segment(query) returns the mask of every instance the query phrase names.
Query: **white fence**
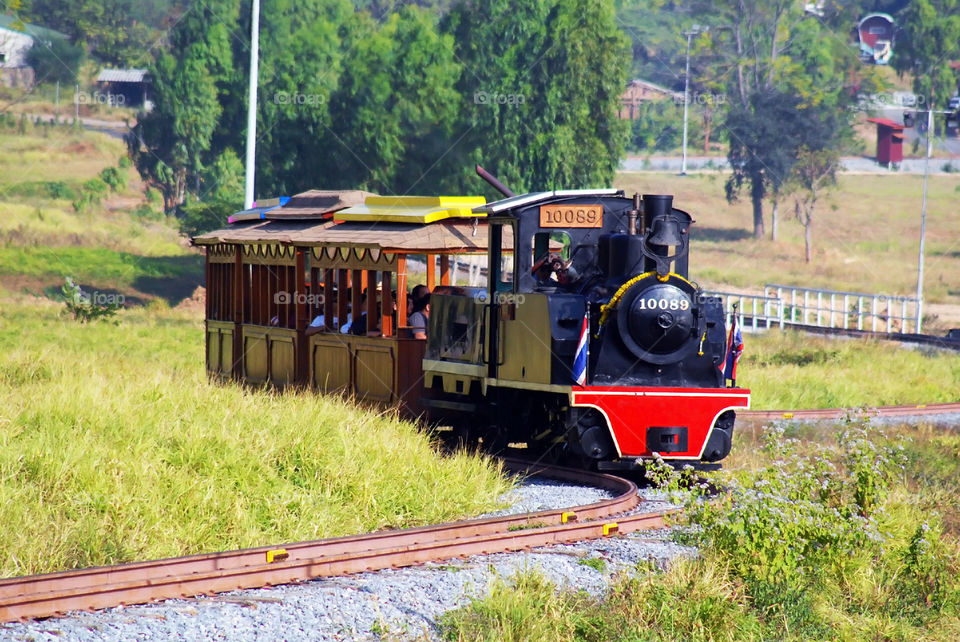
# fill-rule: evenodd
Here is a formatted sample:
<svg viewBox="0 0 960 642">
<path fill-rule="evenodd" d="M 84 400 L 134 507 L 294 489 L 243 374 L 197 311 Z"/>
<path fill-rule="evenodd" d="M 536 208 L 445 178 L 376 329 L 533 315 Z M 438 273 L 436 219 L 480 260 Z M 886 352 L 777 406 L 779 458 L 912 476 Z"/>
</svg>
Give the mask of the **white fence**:
<svg viewBox="0 0 960 642">
<path fill-rule="evenodd" d="M 740 327 L 756 329 L 788 325 L 851 329 L 875 332 L 900 333 L 904 334 L 917 332 L 917 299 L 909 297 L 838 291 L 773 284 L 766 284 L 763 296 L 721 292 L 708 292 L 722 297 L 728 326 L 736 306 Z"/>
</svg>

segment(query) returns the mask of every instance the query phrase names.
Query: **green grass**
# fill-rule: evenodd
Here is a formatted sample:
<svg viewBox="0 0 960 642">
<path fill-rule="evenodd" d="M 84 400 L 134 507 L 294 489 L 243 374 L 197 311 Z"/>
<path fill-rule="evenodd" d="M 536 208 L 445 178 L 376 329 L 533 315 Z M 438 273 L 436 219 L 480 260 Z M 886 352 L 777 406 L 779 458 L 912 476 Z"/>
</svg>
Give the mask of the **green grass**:
<svg viewBox="0 0 960 642">
<path fill-rule="evenodd" d="M 744 335 L 745 350 L 739 363 L 737 384 L 752 390 L 752 408 L 761 410 L 874 406 L 957 401 L 960 397 L 960 353 L 904 348 L 890 342 L 823 338 L 798 332 L 773 330 L 765 333 Z"/>
<path fill-rule="evenodd" d="M 9 152 L 0 159 L 0 206 L 5 214 L 0 220 L 0 284 L 11 290 L 41 295 L 57 292 L 65 276 L 71 276 L 86 288 L 123 293 L 130 304 L 145 303 L 160 297 L 172 305 L 191 295 L 203 279 L 203 254 L 187 246 L 174 219 L 163 216 L 147 201 L 136 171 L 129 167 L 116 170 L 126 186 L 116 193 L 107 194 L 103 202 L 78 212 L 73 206 L 85 192 L 84 184 L 96 178 L 104 168 L 116 167 L 126 151 L 122 141 L 96 132 L 75 131 L 61 127 L 29 127 L 25 135 L 6 124 L 0 124 L 0 144 Z"/>
<path fill-rule="evenodd" d="M 103 323 L 81 325 L 60 317 L 61 305 L 6 302 L 0 308 L 0 574 L 5 576 L 279 543 L 447 521 L 492 509 L 509 485 L 493 464 L 469 455 L 441 456 L 415 427 L 390 416 L 361 412 L 339 398 L 303 393 L 284 393 L 209 382 L 204 372 L 202 323 L 196 318 L 155 306 L 120 312 L 118 325 Z"/>
</svg>

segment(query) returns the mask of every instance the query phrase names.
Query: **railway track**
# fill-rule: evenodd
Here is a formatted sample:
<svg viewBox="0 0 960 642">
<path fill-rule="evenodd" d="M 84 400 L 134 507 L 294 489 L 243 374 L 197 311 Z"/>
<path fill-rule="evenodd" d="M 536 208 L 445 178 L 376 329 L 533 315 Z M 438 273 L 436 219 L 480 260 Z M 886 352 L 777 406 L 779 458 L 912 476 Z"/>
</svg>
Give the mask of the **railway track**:
<svg viewBox="0 0 960 642">
<path fill-rule="evenodd" d="M 518 460 L 503 460 L 506 467 L 511 471 L 600 487 L 617 495 L 612 499 L 574 508 L 551 510 L 511 516 L 468 520 L 440 525 L 289 544 L 281 547 L 264 547 L 22 577 L 0 579 L 0 623 L 61 615 L 70 611 L 89 610 L 283 584 L 481 554 L 507 552 L 662 527 L 666 511 L 625 513 L 640 504 L 635 483 L 623 478 L 577 470 L 532 464 Z M 737 416 L 748 421 L 840 419 L 849 409 L 808 410 L 744 411 Z M 960 413 L 960 403 L 940 403 L 873 408 L 865 411 L 874 417 L 900 417 Z"/>
<path fill-rule="evenodd" d="M 69 611 L 88 610 L 297 582 L 315 578 L 391 568 L 472 555 L 518 550 L 661 527 L 667 512 L 661 511 L 623 514 L 640 504 L 635 483 L 613 476 L 506 460 L 505 464 L 511 470 L 577 483 L 587 483 L 615 493 L 614 498 L 584 506 L 505 517 L 478 519 L 419 528 L 289 544 L 282 547 L 264 547 L 0 580 L 0 623 L 59 615 Z"/>
<path fill-rule="evenodd" d="M 784 419 L 791 420 L 823 420 L 840 419 L 852 409 L 835 409 L 789 410 L 755 411 L 741 411 L 737 413 L 738 419 L 765 421 Z M 960 401 L 951 403 L 940 403 L 894 406 L 871 408 L 866 409 L 865 413 L 869 416 L 882 417 L 901 417 L 934 415 L 960 413 Z"/>
</svg>

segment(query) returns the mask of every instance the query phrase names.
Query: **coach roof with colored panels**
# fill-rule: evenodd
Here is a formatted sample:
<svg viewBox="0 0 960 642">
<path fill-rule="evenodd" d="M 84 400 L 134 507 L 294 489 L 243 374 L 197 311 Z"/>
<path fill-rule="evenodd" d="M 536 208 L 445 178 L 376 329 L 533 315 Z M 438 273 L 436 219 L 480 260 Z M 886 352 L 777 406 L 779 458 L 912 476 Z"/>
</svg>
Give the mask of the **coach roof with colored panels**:
<svg viewBox="0 0 960 642">
<path fill-rule="evenodd" d="M 239 223 L 223 229 L 199 235 L 193 238 L 194 245 L 238 244 L 242 245 L 273 244 L 302 246 L 358 247 L 379 249 L 387 252 L 418 253 L 481 253 L 486 251 L 488 242 L 488 226 L 482 220 L 476 225 L 467 221 L 448 220 L 426 225 L 414 225 L 407 223 L 375 222 L 293 221 L 259 221 Z M 504 248 L 512 248 L 512 235 L 504 234 Z"/>
<path fill-rule="evenodd" d="M 589 198 L 593 197 L 598 198 L 623 195 L 623 191 L 613 188 L 605 189 L 561 190 L 522 194 L 477 207 L 473 209 L 474 214 L 481 215 L 491 215 L 554 200 L 558 198 L 581 197 Z"/>
</svg>

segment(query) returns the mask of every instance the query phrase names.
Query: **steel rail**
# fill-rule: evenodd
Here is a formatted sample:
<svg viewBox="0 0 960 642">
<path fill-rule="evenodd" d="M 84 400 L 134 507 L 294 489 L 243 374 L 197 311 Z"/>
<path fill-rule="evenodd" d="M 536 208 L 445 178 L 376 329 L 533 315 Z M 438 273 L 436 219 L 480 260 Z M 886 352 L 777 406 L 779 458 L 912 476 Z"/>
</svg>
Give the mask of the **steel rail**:
<svg viewBox="0 0 960 642">
<path fill-rule="evenodd" d="M 759 411 L 755 410 L 741 411 L 737 413 L 738 418 L 764 421 L 781 419 L 808 420 L 822 420 L 839 419 L 856 409 L 833 408 L 832 409 L 792 410 L 781 410 Z M 949 403 L 939 403 L 893 406 L 870 408 L 864 409 L 868 416 L 892 417 L 920 416 L 953 413 L 960 413 L 960 401 Z"/>
<path fill-rule="evenodd" d="M 507 468 L 571 482 L 588 483 L 620 494 L 614 498 L 584 506 L 505 517 L 477 519 L 432 526 L 234 551 L 86 569 L 0 580 L 0 622 L 58 615 L 71 610 L 93 609 L 301 581 L 313 578 L 401 566 L 482 553 L 502 552 L 661 526 L 664 512 L 628 517 L 614 524 L 597 521 L 633 509 L 639 502 L 636 484 L 618 477 L 504 459 Z"/>
</svg>

